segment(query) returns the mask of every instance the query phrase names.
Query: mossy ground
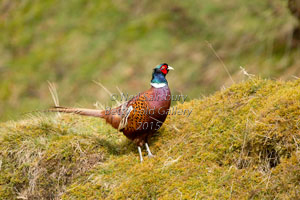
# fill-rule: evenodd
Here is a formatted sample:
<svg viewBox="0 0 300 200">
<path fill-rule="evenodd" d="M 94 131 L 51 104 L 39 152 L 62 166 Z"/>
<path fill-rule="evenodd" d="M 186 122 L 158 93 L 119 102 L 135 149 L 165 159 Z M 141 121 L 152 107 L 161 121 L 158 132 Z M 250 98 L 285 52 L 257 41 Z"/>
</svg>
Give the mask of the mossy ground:
<svg viewBox="0 0 300 200">
<path fill-rule="evenodd" d="M 162 128 L 152 139 L 150 145 L 155 157 L 151 158 L 145 157 L 144 163 L 139 163 L 137 148 L 122 135 L 107 125 L 100 119 L 83 117 L 72 115 L 51 115 L 33 116 L 23 121 L 2 123 L 0 130 L 0 166 L 1 170 L 0 179 L 0 199 L 14 199 L 18 198 L 41 199 L 190 199 L 300 199 L 300 125 L 300 80 L 287 82 L 256 79 L 252 79 L 232 86 L 211 96 L 176 105 L 179 108 L 194 109 L 189 118 L 177 115 L 170 115 Z"/>
</svg>

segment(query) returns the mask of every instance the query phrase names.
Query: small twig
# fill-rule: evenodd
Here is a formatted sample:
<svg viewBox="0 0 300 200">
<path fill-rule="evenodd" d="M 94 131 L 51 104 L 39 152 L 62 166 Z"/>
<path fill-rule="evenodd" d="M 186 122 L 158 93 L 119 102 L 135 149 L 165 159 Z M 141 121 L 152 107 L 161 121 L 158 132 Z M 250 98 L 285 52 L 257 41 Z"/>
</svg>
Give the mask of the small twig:
<svg viewBox="0 0 300 200">
<path fill-rule="evenodd" d="M 232 199 L 233 187 L 233 182 L 232 180 L 230 191 L 230 199 Z"/>
<path fill-rule="evenodd" d="M 248 76 L 248 78 L 253 79 L 251 78 L 256 76 L 253 74 L 249 74 L 245 69 L 245 67 L 244 69 L 241 65 L 240 68 L 242 72 L 245 76 Z"/>
<path fill-rule="evenodd" d="M 104 89 L 110 96 L 111 97 L 112 97 L 112 93 L 104 86 L 99 82 L 98 82 L 94 80 L 93 82 L 95 83 Z M 116 99 L 115 100 L 120 106 L 121 103 Z"/>
<path fill-rule="evenodd" d="M 51 81 L 46 81 L 48 82 L 48 87 L 50 92 L 55 105 L 55 106 L 59 106 L 59 99 L 57 93 L 56 87 L 55 87 L 54 83 L 49 82 Z"/>
<path fill-rule="evenodd" d="M 212 44 L 207 41 L 206 41 L 208 46 L 213 52 L 218 59 L 221 63 L 223 67 L 228 75 L 232 82 L 232 83 L 236 83 L 235 82 L 229 72 L 228 69 L 225 64 L 219 56 L 213 47 Z"/>
<path fill-rule="evenodd" d="M 48 87 L 50 92 L 55 105 L 55 106 L 59 106 L 59 100 L 56 88 L 54 83 L 49 82 L 51 81 L 46 81 L 48 82 Z M 60 117 L 62 115 L 59 113 L 56 114 Z"/>
<path fill-rule="evenodd" d="M 271 176 L 271 172 L 270 171 L 267 179 L 266 188 L 267 190 L 268 188 Z"/>
<path fill-rule="evenodd" d="M 116 87 L 119 92 L 121 97 L 123 94 L 123 93 L 119 87 L 117 85 Z M 121 102 L 125 102 L 125 98 L 123 101 L 123 98 L 121 98 Z"/>
</svg>

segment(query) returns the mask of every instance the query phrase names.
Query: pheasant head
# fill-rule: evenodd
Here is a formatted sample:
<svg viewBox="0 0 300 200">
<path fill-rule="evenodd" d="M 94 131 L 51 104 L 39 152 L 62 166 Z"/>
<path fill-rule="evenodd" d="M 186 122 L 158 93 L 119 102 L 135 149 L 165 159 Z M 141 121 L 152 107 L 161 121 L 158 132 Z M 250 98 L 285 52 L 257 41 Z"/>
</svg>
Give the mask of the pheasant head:
<svg viewBox="0 0 300 200">
<path fill-rule="evenodd" d="M 164 63 L 155 67 L 153 70 L 151 83 L 150 83 L 152 87 L 158 88 L 166 86 L 168 83 L 166 79 L 166 75 L 168 74 L 169 70 L 173 70 L 175 69 L 170 66 L 167 65 L 169 64 Z"/>
</svg>

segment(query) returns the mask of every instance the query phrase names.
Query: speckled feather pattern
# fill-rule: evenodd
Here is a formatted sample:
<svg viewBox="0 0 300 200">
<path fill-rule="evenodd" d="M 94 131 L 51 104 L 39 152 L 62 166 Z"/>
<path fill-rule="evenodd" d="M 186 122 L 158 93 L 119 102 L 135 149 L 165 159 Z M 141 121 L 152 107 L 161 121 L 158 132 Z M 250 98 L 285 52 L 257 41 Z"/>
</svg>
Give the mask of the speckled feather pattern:
<svg viewBox="0 0 300 200">
<path fill-rule="evenodd" d="M 158 130 L 167 117 L 167 111 L 170 107 L 171 101 L 168 97 L 171 95 L 168 85 L 164 87 L 160 88 L 156 88 L 152 87 L 148 90 L 140 94 L 131 100 L 125 103 L 127 109 L 131 106 L 133 107 L 133 111 L 129 115 L 127 121 L 127 125 L 121 130 L 127 138 L 134 141 L 137 145 L 142 146 L 147 140 L 150 135 L 157 130 Z M 122 105 L 113 109 L 109 114 L 105 114 L 103 110 L 102 117 L 106 119 L 106 122 L 110 124 L 117 129 L 122 119 L 125 115 L 126 109 L 122 110 Z M 142 126 L 144 123 L 148 123 L 146 128 Z M 153 110 L 154 112 L 149 113 L 149 110 Z M 160 126 L 156 126 L 157 123 Z"/>
</svg>

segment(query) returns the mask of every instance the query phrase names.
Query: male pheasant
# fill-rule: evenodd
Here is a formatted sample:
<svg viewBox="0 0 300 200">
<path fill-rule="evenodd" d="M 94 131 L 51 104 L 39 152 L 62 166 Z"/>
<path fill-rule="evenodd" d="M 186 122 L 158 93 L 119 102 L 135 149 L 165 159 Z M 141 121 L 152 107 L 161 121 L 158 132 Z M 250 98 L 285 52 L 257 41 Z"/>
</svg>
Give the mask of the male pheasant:
<svg viewBox="0 0 300 200">
<path fill-rule="evenodd" d="M 73 113 L 81 115 L 99 117 L 105 119 L 111 126 L 120 131 L 137 145 L 141 163 L 143 160 L 141 148 L 144 144 L 149 157 L 153 156 L 147 143 L 149 136 L 159 129 L 167 117 L 171 102 L 171 95 L 166 76 L 170 70 L 175 70 L 167 64 L 163 63 L 154 68 L 152 75 L 151 88 L 141 93 L 130 100 L 113 109 L 107 110 L 103 110 L 79 108 L 54 107 L 49 110 L 55 112 Z"/>
</svg>

